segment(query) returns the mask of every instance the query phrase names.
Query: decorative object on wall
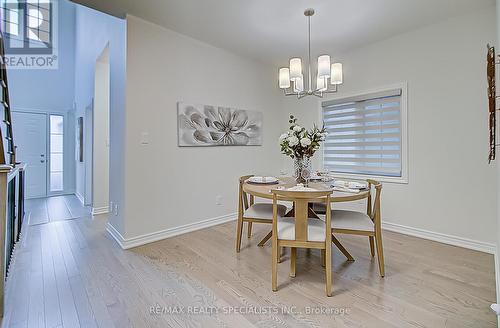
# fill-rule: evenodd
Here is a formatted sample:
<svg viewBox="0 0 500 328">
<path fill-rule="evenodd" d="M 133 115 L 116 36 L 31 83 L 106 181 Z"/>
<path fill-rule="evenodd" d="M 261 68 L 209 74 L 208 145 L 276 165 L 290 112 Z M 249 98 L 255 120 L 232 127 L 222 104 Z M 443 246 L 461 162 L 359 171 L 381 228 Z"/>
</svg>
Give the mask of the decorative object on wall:
<svg viewBox="0 0 500 328">
<path fill-rule="evenodd" d="M 495 47 L 487 45 L 488 50 L 487 55 L 487 70 L 488 94 L 489 116 L 489 163 L 495 160 L 496 154 L 496 96 L 495 65 L 497 64 L 495 61 Z"/>
<path fill-rule="evenodd" d="M 281 135 L 279 141 L 282 153 L 294 159 L 294 176 L 299 183 L 305 182 L 312 172 L 311 163 L 311 159 L 317 150 L 319 150 L 321 142 L 325 141 L 327 134 L 325 127 L 319 129 L 315 124 L 311 130 L 307 130 L 296 123 L 297 119 L 291 114 L 289 120 L 290 126 L 289 130 Z"/>
<path fill-rule="evenodd" d="M 83 162 L 83 117 L 78 117 L 77 122 L 76 141 L 76 151 L 77 161 L 79 162 Z"/>
<path fill-rule="evenodd" d="M 337 86 L 343 83 L 343 68 L 341 63 L 331 63 L 331 59 L 329 55 L 322 55 L 317 58 L 317 75 L 314 80 L 315 84 L 315 88 L 313 90 L 313 84 L 311 68 L 311 18 L 315 13 L 314 9 L 310 8 L 303 11 L 308 20 L 308 69 L 307 81 L 304 80 L 304 76 L 302 70 L 302 58 L 291 58 L 289 62 L 289 67 L 284 67 L 279 69 L 279 88 L 283 89 L 286 96 L 295 95 L 298 99 L 312 95 L 322 98 L 324 94 L 337 92 Z"/>
<path fill-rule="evenodd" d="M 261 112 L 254 111 L 240 110 L 226 107 L 194 104 L 178 102 L 178 146 L 233 146 L 256 145 L 262 145 L 262 132 L 263 116 Z"/>
</svg>

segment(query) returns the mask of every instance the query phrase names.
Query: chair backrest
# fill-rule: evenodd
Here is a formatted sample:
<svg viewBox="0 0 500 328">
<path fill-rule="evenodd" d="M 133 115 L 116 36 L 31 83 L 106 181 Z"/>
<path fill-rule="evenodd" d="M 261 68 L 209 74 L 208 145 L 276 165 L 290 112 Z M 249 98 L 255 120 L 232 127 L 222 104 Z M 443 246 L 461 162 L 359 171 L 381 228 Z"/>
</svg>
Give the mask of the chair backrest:
<svg viewBox="0 0 500 328">
<path fill-rule="evenodd" d="M 250 205 L 252 205 L 254 201 L 254 197 L 251 195 L 249 198 L 246 192 L 244 192 L 243 187 L 244 182 L 250 178 L 254 176 L 252 175 L 244 175 L 246 176 L 241 176 L 239 179 L 239 201 L 241 210 L 243 211 L 248 209 Z"/>
<path fill-rule="evenodd" d="M 368 179 L 367 181 L 370 192 L 367 203 L 367 214 L 377 226 L 381 224 L 381 216 L 380 201 L 381 197 L 382 185 L 379 181 Z M 375 198 L 376 199 L 372 200 L 372 194 L 371 192 L 374 187 L 375 191 Z"/>
<path fill-rule="evenodd" d="M 295 241 L 308 242 L 308 232 L 309 202 L 324 202 L 326 206 L 326 227 L 331 227 L 331 198 L 332 190 L 318 191 L 301 191 L 279 190 L 271 190 L 273 197 L 273 233 L 277 233 L 277 205 L 278 197 L 284 198 L 287 200 L 293 201 L 294 205 L 295 227 Z M 329 228 L 325 230 L 326 236 L 326 241 L 331 240 L 331 233 Z"/>
</svg>

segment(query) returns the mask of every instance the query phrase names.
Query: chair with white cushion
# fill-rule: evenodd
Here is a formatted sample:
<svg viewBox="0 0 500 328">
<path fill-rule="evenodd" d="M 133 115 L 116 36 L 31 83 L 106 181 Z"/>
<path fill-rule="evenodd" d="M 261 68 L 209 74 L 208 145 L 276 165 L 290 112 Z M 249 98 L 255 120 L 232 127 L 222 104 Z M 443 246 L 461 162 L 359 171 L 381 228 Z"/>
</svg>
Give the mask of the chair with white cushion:
<svg viewBox="0 0 500 328">
<path fill-rule="evenodd" d="M 326 294 L 331 297 L 332 292 L 332 274 L 331 251 L 331 243 L 332 235 L 330 229 L 331 223 L 330 204 L 332 191 L 302 191 L 280 190 L 272 190 L 273 196 L 273 219 L 272 242 L 272 290 L 277 292 L 277 269 L 279 257 L 278 253 L 281 247 L 291 247 L 291 257 L 290 276 L 295 277 L 296 271 L 295 267 L 296 261 L 297 248 L 321 249 L 325 254 Z M 327 211 L 325 222 L 316 218 L 309 218 L 309 202 L 325 202 Z M 278 198 L 293 201 L 294 205 L 294 217 L 283 217 L 279 215 L 279 209 Z"/>
<path fill-rule="evenodd" d="M 367 203 L 367 214 L 348 210 L 332 210 L 331 228 L 332 234 L 342 234 L 361 235 L 369 237 L 370 249 L 372 257 L 375 255 L 375 243 L 376 245 L 380 276 L 385 277 L 384 257 L 383 252 L 381 226 L 381 217 L 380 202 L 382 186 L 380 182 L 373 180 L 367 180 L 368 185 L 370 192 Z M 375 198 L 372 205 L 372 188 L 375 188 Z"/>
<path fill-rule="evenodd" d="M 250 195 L 250 197 L 243 189 L 243 183 L 253 175 L 239 177 L 239 194 L 238 217 L 236 244 L 236 251 L 240 253 L 241 245 L 241 239 L 243 231 L 243 223 L 247 221 L 248 227 L 247 237 L 251 238 L 252 226 L 253 223 L 261 223 L 272 224 L 273 212 L 273 205 L 270 203 L 255 203 L 254 196 Z M 278 205 L 278 215 L 282 217 L 285 216 L 287 208 L 283 205 Z M 271 233 L 259 244 L 260 246 L 271 237 Z"/>
</svg>

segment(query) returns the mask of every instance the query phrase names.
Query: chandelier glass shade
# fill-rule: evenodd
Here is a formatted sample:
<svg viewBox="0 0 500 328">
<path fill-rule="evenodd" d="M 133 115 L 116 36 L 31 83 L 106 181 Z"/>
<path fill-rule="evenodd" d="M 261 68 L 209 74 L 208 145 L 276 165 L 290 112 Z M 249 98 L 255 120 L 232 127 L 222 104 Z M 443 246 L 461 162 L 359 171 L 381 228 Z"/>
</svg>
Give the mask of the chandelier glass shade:
<svg viewBox="0 0 500 328">
<path fill-rule="evenodd" d="M 312 79 L 311 64 L 311 18 L 314 14 L 314 9 L 306 9 L 304 13 L 308 20 L 308 47 L 307 74 L 305 80 L 303 70 L 302 59 L 297 57 L 291 58 L 289 62 L 289 67 L 283 67 L 279 69 L 279 88 L 283 90 L 285 95 L 289 96 L 293 95 L 302 98 L 306 96 L 313 95 L 322 98 L 324 94 L 337 92 L 338 85 L 343 84 L 343 68 L 341 63 L 333 62 L 329 55 L 320 55 L 317 59 L 317 72 L 315 81 Z"/>
</svg>

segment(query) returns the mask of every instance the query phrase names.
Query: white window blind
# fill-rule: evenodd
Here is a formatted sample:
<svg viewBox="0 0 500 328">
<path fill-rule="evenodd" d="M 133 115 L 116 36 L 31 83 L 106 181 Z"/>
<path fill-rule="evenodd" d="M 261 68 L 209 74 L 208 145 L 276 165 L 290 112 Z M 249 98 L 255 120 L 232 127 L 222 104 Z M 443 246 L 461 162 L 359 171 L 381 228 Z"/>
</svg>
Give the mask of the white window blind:
<svg viewBox="0 0 500 328">
<path fill-rule="evenodd" d="M 323 120 L 328 133 L 324 146 L 324 168 L 331 171 L 341 173 L 393 177 L 402 177 L 402 161 L 401 88 L 362 96 L 353 97 L 330 101 L 323 103 Z"/>
</svg>

